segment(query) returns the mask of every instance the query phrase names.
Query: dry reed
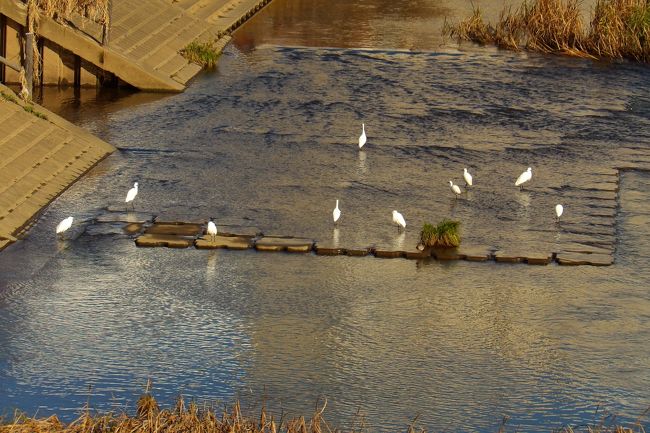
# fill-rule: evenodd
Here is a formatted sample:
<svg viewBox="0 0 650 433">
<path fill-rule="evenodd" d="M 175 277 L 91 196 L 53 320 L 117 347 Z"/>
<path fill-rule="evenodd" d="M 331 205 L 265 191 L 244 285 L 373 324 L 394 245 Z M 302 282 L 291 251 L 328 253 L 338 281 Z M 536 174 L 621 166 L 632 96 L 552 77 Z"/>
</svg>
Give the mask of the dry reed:
<svg viewBox="0 0 650 433">
<path fill-rule="evenodd" d="M 80 417 L 68 424 L 61 422 L 56 415 L 40 419 L 29 417 L 21 413 L 16 414 L 13 421 L 4 424 L 0 418 L 0 433 L 193 433 L 338 433 L 344 430 L 332 429 L 322 417 L 327 401 L 308 419 L 302 416 L 283 421 L 276 421 L 274 417 L 268 414 L 265 406 L 261 408 L 259 418 L 244 415 L 238 402 L 229 409 L 217 410 L 210 406 L 199 407 L 194 401 L 187 404 L 181 397 L 172 409 L 161 409 L 153 396 L 147 392 L 138 401 L 135 415 L 106 413 L 94 415 L 86 408 Z M 598 424 L 554 429 L 558 433 L 645 433 L 641 420 L 648 414 L 647 410 L 629 427 L 605 422 L 613 419 L 608 416 L 603 416 Z M 368 427 L 363 416 L 358 413 L 349 429 L 345 430 L 351 433 L 360 433 L 368 431 Z M 418 416 L 408 426 L 407 433 L 423 433 L 426 431 L 417 425 Z M 505 416 L 497 433 L 506 433 L 509 417 Z"/>
<path fill-rule="evenodd" d="M 109 24 L 109 0 L 23 0 L 27 3 L 34 1 L 40 12 L 49 17 L 60 21 L 69 19 L 74 14 L 78 14 L 100 24 Z"/>
<path fill-rule="evenodd" d="M 504 9 L 495 25 L 485 23 L 479 8 L 475 7 L 471 16 L 453 25 L 445 24 L 444 33 L 460 40 L 467 40 L 482 44 L 492 44 L 504 48 L 514 50 L 524 49 L 534 51 L 595 58 L 618 59 L 628 59 L 641 62 L 650 62 L 650 4 L 645 0 L 598 0 L 588 29 L 583 25 L 580 15 L 580 0 L 534 0 L 524 3 L 516 10 Z"/>
<path fill-rule="evenodd" d="M 331 433 L 332 431 L 322 417 L 324 406 L 309 419 L 301 416 L 284 422 L 277 422 L 273 416 L 268 414 L 265 408 L 261 409 L 259 420 L 243 414 L 239 403 L 235 403 L 232 408 L 220 411 L 208 406 L 200 407 L 194 402 L 187 403 L 180 397 L 173 409 L 161 409 L 153 396 L 147 393 L 138 400 L 135 417 L 124 414 L 103 414 L 93 415 L 86 409 L 81 416 L 69 424 L 62 423 L 55 415 L 42 419 L 28 417 L 23 414 L 16 414 L 13 421 L 0 426 L 0 433 L 120 433 L 124 432 L 137 433 L 186 433 L 190 432 L 211 433 Z"/>
</svg>

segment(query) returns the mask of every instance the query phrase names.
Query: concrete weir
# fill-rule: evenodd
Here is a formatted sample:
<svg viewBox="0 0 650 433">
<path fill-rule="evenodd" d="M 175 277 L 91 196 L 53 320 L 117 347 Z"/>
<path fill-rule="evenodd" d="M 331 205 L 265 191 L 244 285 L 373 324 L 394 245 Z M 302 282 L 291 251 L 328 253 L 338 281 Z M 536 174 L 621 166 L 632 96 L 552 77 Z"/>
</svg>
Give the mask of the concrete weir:
<svg viewBox="0 0 650 433">
<path fill-rule="evenodd" d="M 25 104 L 7 87 L 0 85 L 0 251 L 15 240 L 41 210 L 96 164 L 115 150 L 113 146 L 101 140 L 36 104 Z"/>
<path fill-rule="evenodd" d="M 205 233 L 205 222 L 187 222 L 162 220 L 158 218 L 149 218 L 153 223 L 147 226 L 143 226 L 135 240 L 136 245 L 142 247 L 154 247 L 187 248 L 193 246 L 198 249 L 215 249 L 254 250 L 265 252 L 312 253 L 323 256 L 345 255 L 350 256 L 373 256 L 379 258 L 432 259 L 440 261 L 456 261 L 460 260 L 478 262 L 523 263 L 531 265 L 547 265 L 554 262 L 561 265 L 581 265 L 604 266 L 613 265 L 613 255 L 609 252 L 587 246 L 569 248 L 575 251 L 569 251 L 562 247 L 552 251 L 502 251 L 486 246 L 466 246 L 450 249 L 396 249 L 374 245 L 363 247 L 355 246 L 345 247 L 326 242 L 321 242 L 308 238 L 273 235 L 266 235 L 256 228 L 237 226 L 223 226 L 224 231 L 213 237 Z"/>
</svg>

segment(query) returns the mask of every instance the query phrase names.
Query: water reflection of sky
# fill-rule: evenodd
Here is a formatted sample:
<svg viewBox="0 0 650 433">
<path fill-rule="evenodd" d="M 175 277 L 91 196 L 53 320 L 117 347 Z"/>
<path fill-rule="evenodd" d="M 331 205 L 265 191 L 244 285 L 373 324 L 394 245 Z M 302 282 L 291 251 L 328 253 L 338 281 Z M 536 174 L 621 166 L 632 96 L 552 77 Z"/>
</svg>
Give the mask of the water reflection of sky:
<svg viewBox="0 0 650 433">
<path fill-rule="evenodd" d="M 439 50 L 422 36 L 414 39 L 419 51 L 410 53 L 400 31 L 369 44 L 364 30 L 347 23 L 346 37 L 322 44 L 334 24 L 365 7 L 375 29 L 387 26 L 397 12 L 381 2 L 332 5 L 337 22 L 310 15 L 308 2 L 275 2 L 253 27 L 239 33 L 215 72 L 203 75 L 182 95 L 83 95 L 82 111 L 74 101 L 52 102 L 52 107 L 121 148 L 52 204 L 26 239 L 0 256 L 0 408 L 20 407 L 30 412 L 71 414 L 86 402 L 91 384 L 91 403 L 104 410 L 132 403 L 149 377 L 159 398 L 168 403 L 180 393 L 193 397 L 257 403 L 265 393 L 274 406 L 308 413 L 319 396 L 327 396 L 330 419 L 346 420 L 360 407 L 379 431 L 402 429 L 416 414 L 429 429 L 495 431 L 503 413 L 527 431 L 547 431 L 562 424 L 591 421 L 598 403 L 627 417 L 635 417 L 648 406 L 648 341 L 647 204 L 648 175 L 633 170 L 623 173 L 619 201 L 610 200 L 611 166 L 630 165 L 647 153 L 648 110 L 646 69 L 628 65 L 596 65 L 582 60 L 529 56 L 476 48 Z M 267 231 L 326 239 L 345 244 L 413 245 L 420 223 L 452 215 L 462 221 L 466 242 L 494 246 L 518 244 L 548 247 L 570 238 L 600 243 L 616 249 L 616 266 L 570 268 L 265 254 L 252 252 L 139 249 L 125 236 L 83 234 L 83 222 L 68 242 L 56 243 L 51 228 L 68 212 L 88 222 L 120 202 L 134 180 L 140 181 L 139 211 L 218 218 L 216 222 L 255 225 Z M 407 23 L 441 19 L 440 10 L 453 6 L 415 3 L 400 16 Z M 469 197 L 456 202 L 448 188 L 448 179 L 459 183 L 465 165 L 475 174 L 476 186 Z M 516 176 L 530 164 L 535 172 L 530 187 L 521 193 L 511 186 Z M 391 209 L 401 209 L 410 225 L 401 237 L 389 223 Z M 360 122 L 366 122 L 369 143 L 363 153 L 355 150 Z M 553 207 L 559 199 L 566 205 L 565 221 L 560 229 L 553 223 Z M 336 231 L 329 222 L 335 198 L 341 199 L 342 221 Z M 384 47 L 388 49 L 290 48 L 279 46 Z M 244 50 L 247 36 L 266 45 L 252 51 Z M 313 40 L 303 39 L 305 18 L 311 23 Z"/>
</svg>

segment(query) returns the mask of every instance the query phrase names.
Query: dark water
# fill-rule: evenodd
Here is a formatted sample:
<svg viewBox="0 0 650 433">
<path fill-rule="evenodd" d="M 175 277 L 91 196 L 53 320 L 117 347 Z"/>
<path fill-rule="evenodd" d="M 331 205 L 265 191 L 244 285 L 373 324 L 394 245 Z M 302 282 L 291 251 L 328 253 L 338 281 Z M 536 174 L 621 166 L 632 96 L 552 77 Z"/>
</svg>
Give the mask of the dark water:
<svg viewBox="0 0 650 433">
<path fill-rule="evenodd" d="M 634 420 L 650 403 L 650 304 L 648 260 L 649 120 L 648 75 L 646 66 L 604 64 L 467 47 L 440 46 L 440 40 L 411 47 L 397 36 L 371 39 L 368 31 L 353 39 L 356 19 L 342 2 L 331 4 L 339 18 L 312 16 L 304 3 L 279 0 L 239 34 L 215 72 L 203 74 L 181 96 L 83 94 L 83 106 L 63 95 L 45 95 L 45 104 L 118 146 L 119 150 L 54 202 L 25 239 L 0 255 L 0 408 L 73 417 L 88 399 L 98 409 L 131 407 L 149 377 L 157 397 L 169 404 L 178 395 L 229 402 L 238 397 L 255 406 L 265 394 L 274 407 L 297 413 L 311 412 L 319 396 L 328 398 L 328 420 L 344 424 L 360 408 L 376 431 L 402 430 L 415 415 L 428 430 L 496 431 L 503 414 L 523 431 L 549 431 L 564 424 L 580 424 L 600 419 L 603 407 L 624 421 Z M 258 226 L 266 232 L 305 236 L 347 244 L 414 245 L 421 223 L 451 216 L 460 220 L 465 244 L 548 250 L 575 241 L 614 252 L 616 264 L 607 268 L 510 265 L 266 254 L 253 252 L 138 249 L 127 235 L 91 235 L 83 230 L 109 206 L 119 205 L 133 181 L 139 181 L 138 210 Z M 371 24 L 403 19 L 407 29 L 441 19 L 440 5 L 423 3 L 422 15 L 387 11 L 380 1 L 357 4 L 374 6 Z M 447 181 L 462 183 L 463 166 L 475 175 L 476 188 L 460 201 L 452 197 Z M 56 242 L 52 227 L 70 213 L 78 220 L 68 241 Z M 401 236 L 390 225 L 390 210 L 401 209 L 409 224 Z M 534 179 L 523 193 L 513 187 L 515 177 L 531 165 Z M 329 223 L 335 199 L 341 199 L 342 221 L 336 232 Z M 361 122 L 365 122 L 369 140 L 363 153 L 355 149 Z M 563 225 L 553 223 L 553 206 L 560 201 L 566 206 Z M 325 35 L 339 24 L 347 31 L 326 43 Z M 313 24 L 313 33 L 299 29 L 304 17 Z M 614 167 L 635 167 L 615 176 Z M 270 29 L 279 15 L 287 20 Z"/>
</svg>

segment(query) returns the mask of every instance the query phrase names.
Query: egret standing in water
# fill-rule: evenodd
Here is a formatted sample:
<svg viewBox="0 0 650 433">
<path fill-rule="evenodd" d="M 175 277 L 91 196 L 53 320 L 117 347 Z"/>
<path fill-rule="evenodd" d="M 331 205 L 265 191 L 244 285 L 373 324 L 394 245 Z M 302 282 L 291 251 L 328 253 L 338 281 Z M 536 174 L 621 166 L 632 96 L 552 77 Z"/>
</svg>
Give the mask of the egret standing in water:
<svg viewBox="0 0 650 433">
<path fill-rule="evenodd" d="M 207 234 L 211 236 L 213 244 L 215 242 L 217 234 L 217 227 L 212 218 L 211 217 L 209 223 L 208 221 L 207 230 Z"/>
<path fill-rule="evenodd" d="M 406 227 L 406 223 L 404 218 L 402 214 L 396 210 L 392 210 L 392 219 L 393 223 L 397 225 L 398 229 L 398 233 L 399 232 Z"/>
<path fill-rule="evenodd" d="M 473 186 L 473 179 L 472 175 L 468 172 L 467 168 L 464 168 L 464 172 L 463 175 L 466 185 L 466 187 L 470 187 Z"/>
<path fill-rule="evenodd" d="M 362 133 L 359 138 L 358 143 L 358 144 L 360 150 L 365 144 L 367 140 L 367 139 L 365 131 L 365 124 L 362 123 Z"/>
<path fill-rule="evenodd" d="M 456 200 L 461 193 L 460 187 L 457 185 L 456 185 L 450 180 L 449 182 L 451 190 L 455 195 Z"/>
<path fill-rule="evenodd" d="M 73 221 L 73 217 L 69 216 L 61 221 L 57 226 L 56 229 L 56 234 L 60 236 L 61 237 L 63 237 L 64 232 L 68 230 L 71 226 Z"/>
<path fill-rule="evenodd" d="M 333 221 L 336 226 L 341 214 L 341 212 L 338 205 L 339 205 L 339 201 L 337 198 L 336 203 L 336 207 L 334 208 L 332 213 L 333 217 Z"/>
<path fill-rule="evenodd" d="M 127 205 L 127 210 L 128 208 L 128 203 L 131 203 L 134 210 L 134 206 L 133 202 L 138 193 L 138 182 L 135 182 L 133 187 L 129 190 L 126 197 L 125 202 Z"/>
<path fill-rule="evenodd" d="M 517 179 L 515 183 L 515 186 L 519 186 L 521 191 L 522 189 L 523 191 L 523 184 L 531 180 L 532 176 L 532 171 L 531 167 L 528 167 L 527 170 L 522 173 Z"/>
<path fill-rule="evenodd" d="M 562 204 L 557 204 L 555 207 L 555 211 L 558 224 L 560 221 L 560 217 L 562 216 L 563 212 L 564 209 Z"/>
</svg>

